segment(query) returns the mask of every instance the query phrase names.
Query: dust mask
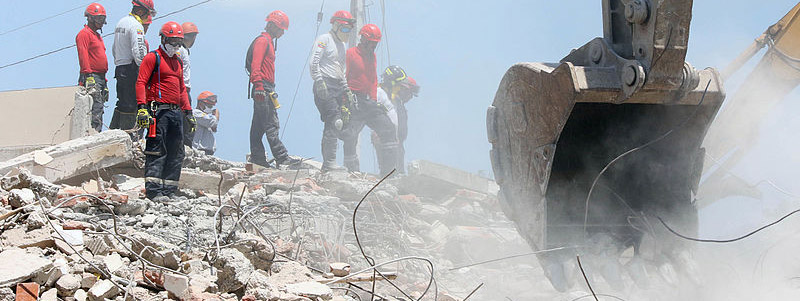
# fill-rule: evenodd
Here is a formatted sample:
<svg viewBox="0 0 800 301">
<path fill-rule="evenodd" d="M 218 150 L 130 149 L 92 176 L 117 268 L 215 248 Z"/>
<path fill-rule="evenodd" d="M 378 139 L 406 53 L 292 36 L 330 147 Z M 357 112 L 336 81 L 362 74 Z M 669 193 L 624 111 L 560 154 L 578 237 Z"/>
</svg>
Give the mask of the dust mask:
<svg viewBox="0 0 800 301">
<path fill-rule="evenodd" d="M 170 44 L 167 44 L 162 46 L 167 55 L 171 57 L 175 55 L 178 52 L 179 48 L 178 46 L 174 46 Z"/>
</svg>

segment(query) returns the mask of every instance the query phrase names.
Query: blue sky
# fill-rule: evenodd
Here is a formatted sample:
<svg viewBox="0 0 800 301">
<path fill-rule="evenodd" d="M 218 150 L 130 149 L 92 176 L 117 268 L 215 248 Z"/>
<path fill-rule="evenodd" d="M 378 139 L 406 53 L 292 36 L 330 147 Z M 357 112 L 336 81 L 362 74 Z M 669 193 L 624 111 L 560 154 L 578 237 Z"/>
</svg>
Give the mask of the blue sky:
<svg viewBox="0 0 800 301">
<path fill-rule="evenodd" d="M 485 109 L 491 103 L 501 77 L 513 63 L 525 61 L 554 62 L 602 33 L 600 1 L 454 1 L 386 1 L 386 28 L 392 63 L 402 66 L 422 87 L 420 96 L 408 105 L 410 120 L 409 137 L 406 143 L 407 160 L 427 159 L 474 172 L 491 170 L 485 128 Z M 312 98 L 311 83 L 307 68 L 302 68 L 314 38 L 315 20 L 322 0 L 282 1 L 216 0 L 155 22 L 147 38 L 153 48 L 158 44 L 157 30 L 166 21 L 194 21 L 201 31 L 192 52 L 194 96 L 207 89 L 219 95 L 221 115 L 218 138 L 218 156 L 242 162 L 249 151 L 248 134 L 253 105 L 246 98 L 247 79 L 243 67 L 243 58 L 251 39 L 260 33 L 267 13 L 275 9 L 283 9 L 291 19 L 290 28 L 278 44 L 276 83 L 282 105 L 279 114 L 285 133 L 283 140 L 291 154 L 320 159 L 319 144 L 322 126 Z M 769 26 L 783 16 L 796 2 L 785 0 L 764 1 L 755 6 L 752 1 L 695 0 L 687 60 L 697 67 L 724 67 Z M 767 176 L 790 188 L 798 173 L 787 167 L 800 162 L 797 153 L 785 145 L 786 138 L 794 138 L 792 128 L 800 128 L 800 120 L 794 114 L 800 107 L 792 102 L 784 102 L 763 127 L 770 135 L 758 143 L 762 151 L 747 160 L 740 169 L 753 183 Z M 74 43 L 74 38 L 85 22 L 81 9 L 0 37 L 0 66 L 15 61 Z M 78 67 L 75 48 L 29 62 L 0 70 L 0 91 L 72 85 L 76 82 Z M 84 1 L 5 1 L 0 14 L 0 32 L 88 3 Z M 104 32 L 112 32 L 117 21 L 130 11 L 130 1 L 100 1 L 110 14 Z M 324 8 L 325 16 L 319 33 L 329 30 L 328 19 L 335 10 L 350 8 L 348 0 L 326 0 Z M 195 0 L 155 0 L 158 11 L 162 14 L 199 2 Z M 368 138 L 362 137 L 362 170 L 375 171 L 374 160 Z M 382 25 L 380 0 L 368 0 L 370 22 Z M 115 100 L 113 65 L 110 61 L 109 79 L 111 94 L 104 120 L 108 125 Z M 389 65 L 385 39 L 378 48 L 379 70 Z M 286 122 L 298 79 L 301 84 L 290 119 Z M 744 200 L 744 204 L 765 211 L 762 204 Z M 109 61 L 113 38 L 105 38 Z M 735 92 L 735 78 L 727 93 Z"/>
</svg>

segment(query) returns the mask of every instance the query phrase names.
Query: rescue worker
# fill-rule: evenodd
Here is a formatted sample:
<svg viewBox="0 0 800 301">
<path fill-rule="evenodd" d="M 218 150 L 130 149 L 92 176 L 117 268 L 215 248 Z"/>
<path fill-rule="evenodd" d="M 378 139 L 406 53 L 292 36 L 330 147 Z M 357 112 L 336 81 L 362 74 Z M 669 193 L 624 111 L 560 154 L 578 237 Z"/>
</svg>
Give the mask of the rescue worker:
<svg viewBox="0 0 800 301">
<path fill-rule="evenodd" d="M 346 169 L 336 164 L 336 154 L 338 146 L 338 138 L 344 123 L 342 119 L 340 108 L 348 90 L 347 81 L 345 74 L 345 44 L 354 26 L 355 21 L 349 11 L 339 10 L 329 19 L 332 26 L 330 32 L 321 35 L 316 39 L 309 65 L 311 77 L 314 82 L 313 88 L 315 104 L 320 114 L 320 118 L 324 125 L 321 143 L 321 149 L 323 160 L 322 171 L 339 170 Z"/>
<path fill-rule="evenodd" d="M 277 10 L 270 13 L 266 19 L 267 23 L 264 31 L 252 43 L 252 58 L 249 63 L 251 72 L 248 80 L 252 83 L 253 113 L 250 134 L 250 162 L 265 167 L 269 167 L 262 138 L 265 134 L 277 167 L 286 166 L 296 169 L 301 161 L 290 157 L 287 150 L 279 138 L 279 121 L 277 113 L 278 103 L 275 88 L 275 41 L 281 37 L 288 28 L 289 24 L 289 18 L 284 12 Z"/>
<path fill-rule="evenodd" d="M 87 19 L 87 23 L 81 31 L 76 35 L 76 45 L 80 69 L 79 74 L 78 84 L 86 88 L 88 94 L 92 96 L 91 115 L 91 126 L 98 132 L 102 131 L 103 123 L 104 104 L 108 99 L 108 92 L 106 74 L 108 70 L 108 65 L 105 46 L 102 38 L 97 31 L 102 29 L 103 25 L 106 24 L 106 12 L 103 6 L 97 3 L 92 3 L 86 9 L 84 14 Z"/>
<path fill-rule="evenodd" d="M 197 104 L 192 112 L 197 123 L 197 129 L 194 135 L 192 148 L 203 151 L 206 155 L 213 155 L 216 149 L 215 136 L 219 120 L 219 111 L 214 107 L 217 102 L 217 95 L 216 95 L 209 91 L 204 91 L 197 96 Z"/>
<path fill-rule="evenodd" d="M 160 31 L 161 44 L 159 48 L 147 54 L 143 59 L 136 83 L 136 92 L 138 108 L 137 123 L 143 128 L 148 128 L 145 151 L 146 158 L 145 165 L 145 186 L 147 198 L 152 200 L 160 196 L 173 197 L 177 191 L 184 155 L 184 147 L 182 143 L 184 113 L 192 117 L 191 107 L 183 80 L 182 64 L 177 54 L 178 48 L 183 42 L 183 34 L 180 24 L 173 22 L 167 22 L 162 27 Z M 189 122 L 190 127 L 195 128 L 196 122 Z M 152 122 L 156 123 L 150 126 Z"/>
<path fill-rule="evenodd" d="M 184 71 L 184 80 L 187 90 L 187 94 L 189 94 L 189 100 L 192 101 L 191 92 L 191 85 L 190 81 L 191 75 L 190 52 L 189 50 L 193 45 L 199 31 L 196 25 L 191 22 L 186 22 L 181 25 L 184 31 L 184 45 L 179 49 L 178 53 L 183 63 Z M 194 133 L 188 132 L 188 127 L 184 123 L 184 145 L 192 147 Z"/>
<path fill-rule="evenodd" d="M 418 96 L 419 91 L 419 87 L 414 79 L 407 75 L 403 69 L 398 66 L 390 66 L 383 72 L 381 86 L 378 91 L 379 104 L 382 99 L 391 103 L 387 107 L 397 129 L 398 146 L 397 159 L 397 167 L 398 173 L 405 174 L 405 162 L 404 157 L 405 155 L 404 142 L 407 138 L 408 130 L 408 114 L 405 104 L 414 97 Z"/>
<path fill-rule="evenodd" d="M 345 166 L 352 172 L 358 172 L 360 168 L 357 152 L 358 140 L 361 129 L 365 125 L 376 132 L 380 140 L 380 145 L 376 148 L 381 155 L 378 163 L 381 176 L 387 174 L 395 168 L 398 145 L 395 126 L 393 125 L 385 107 L 377 103 L 377 89 L 378 83 L 377 78 L 375 49 L 381 38 L 380 28 L 373 24 L 367 24 L 360 31 L 360 40 L 357 46 L 348 49 L 346 56 L 346 76 L 348 85 L 354 96 L 352 101 L 348 105 L 351 113 L 350 120 L 344 132 L 344 158 Z"/>
<path fill-rule="evenodd" d="M 155 16 L 155 12 L 153 0 L 132 0 L 133 6 L 131 13 L 121 19 L 116 25 L 112 53 L 114 58 L 115 68 L 116 87 L 118 99 L 109 128 L 127 130 L 133 128 L 136 123 L 137 96 L 135 89 L 140 64 L 147 53 L 147 46 L 145 40 L 143 22 L 150 17 Z"/>
</svg>

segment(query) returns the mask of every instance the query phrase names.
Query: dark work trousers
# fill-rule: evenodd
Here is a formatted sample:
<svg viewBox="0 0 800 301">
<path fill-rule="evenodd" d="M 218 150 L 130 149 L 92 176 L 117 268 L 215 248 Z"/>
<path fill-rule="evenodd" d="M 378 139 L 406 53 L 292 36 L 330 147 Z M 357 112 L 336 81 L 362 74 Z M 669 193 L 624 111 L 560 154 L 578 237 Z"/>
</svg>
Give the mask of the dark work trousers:
<svg viewBox="0 0 800 301">
<path fill-rule="evenodd" d="M 112 118 L 109 128 L 126 130 L 134 128 L 136 121 L 137 107 L 135 87 L 138 75 L 139 66 L 134 63 L 130 63 L 132 64 L 116 66 L 115 71 L 115 77 L 117 81 L 116 88 L 118 100 Z"/>
<path fill-rule="evenodd" d="M 259 164 L 266 164 L 266 153 L 262 138 L 265 134 L 273 156 L 277 162 L 283 162 L 289 158 L 287 150 L 279 137 L 279 132 L 280 126 L 277 111 L 268 95 L 266 101 L 259 101 L 253 100 L 253 113 L 250 131 L 250 140 L 251 162 Z"/>
<path fill-rule="evenodd" d="M 191 147 L 192 147 L 192 143 L 194 139 L 194 133 L 195 132 L 191 131 L 191 127 L 184 116 L 183 125 L 183 141 L 184 145 Z M 187 93 L 189 100 L 189 101 L 191 105 L 192 99 L 189 88 L 187 88 Z M 194 105 L 191 106 L 194 107 Z"/>
<path fill-rule="evenodd" d="M 323 159 L 323 169 L 332 167 L 336 165 L 336 156 L 338 145 L 338 139 L 340 135 L 340 131 L 335 128 L 335 121 L 341 118 L 341 112 L 340 108 L 344 95 L 344 91 L 341 85 L 341 80 L 336 80 L 329 78 L 323 78 L 327 87 L 327 98 L 322 98 L 314 92 L 314 98 L 315 104 L 320 114 L 320 118 L 324 125 L 321 143 L 321 151 Z"/>
<path fill-rule="evenodd" d="M 356 94 L 357 100 L 357 108 L 351 108 L 351 115 L 350 120 L 343 131 L 344 150 L 344 163 L 348 170 L 352 172 L 360 171 L 360 164 L 358 156 L 358 141 L 361 131 L 365 125 L 376 132 L 380 141 L 376 148 L 377 152 L 381 153 L 378 162 L 380 174 L 385 175 L 395 168 L 397 163 L 397 153 L 398 145 L 395 127 L 388 115 L 385 109 L 374 100 L 368 99 L 364 94 Z"/>
<path fill-rule="evenodd" d="M 173 109 L 163 109 L 159 110 L 155 113 L 156 125 L 156 136 L 152 138 L 147 137 L 145 152 L 146 157 L 145 168 L 145 182 L 146 196 L 151 200 L 160 195 L 168 196 L 177 192 L 184 154 L 184 147 L 182 142 L 183 132 L 182 128 L 183 112 L 177 106 Z"/>
<path fill-rule="evenodd" d="M 95 87 L 92 91 L 88 91 L 92 99 L 91 112 L 91 126 L 98 132 L 102 132 L 103 122 L 104 104 L 108 101 L 109 91 L 107 86 L 106 75 L 105 73 L 91 73 L 89 74 L 81 74 L 79 77 L 79 82 L 85 84 L 86 77 L 93 76 L 95 80 Z"/>
</svg>

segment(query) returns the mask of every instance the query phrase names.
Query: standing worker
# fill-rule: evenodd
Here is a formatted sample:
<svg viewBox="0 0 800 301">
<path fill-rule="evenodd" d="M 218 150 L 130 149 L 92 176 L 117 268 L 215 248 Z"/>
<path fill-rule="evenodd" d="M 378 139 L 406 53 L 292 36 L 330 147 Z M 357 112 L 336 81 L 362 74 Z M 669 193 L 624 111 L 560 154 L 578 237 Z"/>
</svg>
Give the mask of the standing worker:
<svg viewBox="0 0 800 301">
<path fill-rule="evenodd" d="M 181 47 L 178 52 L 180 58 L 183 63 L 183 76 L 190 102 L 192 101 L 191 92 L 191 72 L 190 53 L 189 48 L 192 47 L 199 32 L 197 26 L 191 22 L 186 22 L 181 25 L 184 32 L 184 43 Z M 188 128 L 184 122 L 184 145 L 188 146 L 192 146 L 194 133 L 188 131 Z M 190 117 L 186 116 L 185 121 Z"/>
<path fill-rule="evenodd" d="M 214 107 L 217 102 L 217 95 L 216 95 L 209 91 L 204 91 L 197 96 L 197 104 L 192 112 L 197 123 L 197 129 L 194 135 L 192 147 L 203 152 L 208 155 L 213 155 L 216 149 L 215 136 L 219 120 L 219 111 Z"/>
<path fill-rule="evenodd" d="M 147 198 L 152 200 L 160 196 L 173 197 L 177 190 L 184 156 L 183 135 L 182 125 L 185 113 L 192 117 L 191 107 L 183 80 L 182 64 L 177 54 L 178 48 L 183 42 L 183 34 L 180 24 L 173 22 L 166 22 L 160 30 L 161 45 L 158 49 L 147 54 L 143 59 L 136 83 L 136 92 L 138 108 L 137 123 L 143 128 L 148 128 L 145 151 L 146 158 L 145 167 L 145 186 Z M 197 123 L 189 122 L 193 130 Z"/>
<path fill-rule="evenodd" d="M 283 165 L 298 169 L 300 160 L 290 158 L 287 150 L 279 138 L 279 121 L 277 113 L 279 106 L 277 94 L 275 90 L 275 41 L 281 37 L 288 28 L 289 24 L 289 18 L 284 12 L 277 10 L 270 13 L 266 19 L 267 23 L 265 29 L 252 43 L 246 59 L 246 66 L 250 72 L 249 81 L 252 85 L 253 113 L 250 131 L 250 147 L 251 153 L 250 162 L 265 167 L 269 167 L 262 139 L 265 133 L 277 167 Z"/>
<path fill-rule="evenodd" d="M 110 128 L 127 130 L 134 128 L 136 121 L 137 97 L 135 87 L 139 70 L 142 60 L 147 52 L 147 46 L 145 42 L 143 23 L 150 17 L 154 16 L 155 12 L 153 0 L 132 0 L 133 6 L 131 13 L 121 19 L 116 26 L 112 50 L 115 66 L 115 77 L 117 81 L 116 87 L 118 100 L 111 121 Z"/>
<path fill-rule="evenodd" d="M 405 155 L 404 142 L 407 138 L 408 130 L 408 114 L 405 104 L 414 97 L 418 96 L 419 91 L 419 87 L 414 79 L 407 75 L 405 71 L 398 66 L 393 65 L 386 68 L 382 76 L 382 82 L 378 94 L 379 103 L 382 98 L 390 101 L 392 110 L 390 114 L 394 113 L 397 116 L 391 116 L 397 127 L 398 148 L 397 157 L 397 168 L 399 173 L 404 174 L 405 161 L 404 158 Z"/>
<path fill-rule="evenodd" d="M 108 69 L 108 65 L 105 46 L 101 36 L 97 31 L 102 29 L 103 25 L 106 24 L 106 12 L 103 6 L 97 3 L 92 3 L 86 9 L 84 14 L 87 19 L 87 23 L 81 31 L 76 35 L 76 44 L 78 55 L 80 69 L 78 82 L 81 86 L 85 87 L 88 93 L 92 97 L 91 114 L 91 126 L 98 132 L 102 131 L 103 121 L 104 105 L 108 98 L 108 92 L 106 76 Z"/>
<path fill-rule="evenodd" d="M 381 38 L 380 28 L 373 24 L 367 24 L 360 31 L 361 38 L 358 45 L 349 49 L 346 54 L 346 76 L 349 87 L 355 97 L 355 105 L 349 103 L 352 114 L 344 134 L 344 156 L 345 166 L 352 172 L 360 171 L 357 146 L 360 132 L 365 124 L 377 133 L 381 144 L 377 147 L 380 154 L 378 163 L 381 175 L 387 174 L 393 170 L 397 162 L 397 151 L 398 147 L 396 129 L 387 113 L 387 109 L 377 102 L 377 89 L 378 83 L 377 78 L 375 49 Z"/>
<path fill-rule="evenodd" d="M 339 170 L 346 169 L 336 164 L 336 154 L 338 146 L 338 139 L 344 123 L 342 119 L 340 108 L 348 90 L 347 81 L 345 73 L 345 44 L 354 26 L 355 21 L 349 12 L 341 10 L 333 14 L 330 21 L 332 25 L 330 32 L 323 34 L 316 39 L 310 62 L 310 73 L 314 83 L 313 88 L 315 104 L 319 111 L 321 120 L 324 124 L 323 133 L 321 141 L 321 149 L 323 160 L 322 171 Z"/>
</svg>

